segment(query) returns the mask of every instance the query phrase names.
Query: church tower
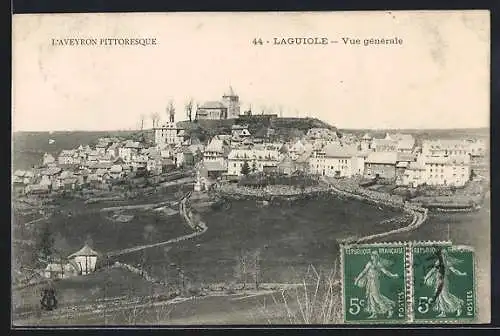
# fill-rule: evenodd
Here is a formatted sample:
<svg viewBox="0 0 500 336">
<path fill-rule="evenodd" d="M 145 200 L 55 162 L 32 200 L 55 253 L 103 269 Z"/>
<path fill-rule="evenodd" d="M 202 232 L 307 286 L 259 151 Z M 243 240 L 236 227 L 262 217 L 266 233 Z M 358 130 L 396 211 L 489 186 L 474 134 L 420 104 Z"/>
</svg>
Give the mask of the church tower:
<svg viewBox="0 0 500 336">
<path fill-rule="evenodd" d="M 224 94 L 222 98 L 224 103 L 227 107 L 227 114 L 226 118 L 230 119 L 233 118 L 238 118 L 240 114 L 240 107 L 239 96 L 235 94 L 232 87 L 230 85 L 228 92 Z"/>
</svg>

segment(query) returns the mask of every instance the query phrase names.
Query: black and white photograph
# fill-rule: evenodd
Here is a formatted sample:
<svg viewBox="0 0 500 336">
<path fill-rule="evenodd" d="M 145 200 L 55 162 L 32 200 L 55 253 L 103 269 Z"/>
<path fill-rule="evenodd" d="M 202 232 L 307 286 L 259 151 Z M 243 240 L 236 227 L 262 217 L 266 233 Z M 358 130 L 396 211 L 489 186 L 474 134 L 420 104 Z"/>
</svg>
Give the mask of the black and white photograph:
<svg viewBox="0 0 500 336">
<path fill-rule="evenodd" d="M 490 323 L 490 16 L 487 10 L 452 11 L 250 12 L 15 14 L 12 19 L 12 84 L 11 239 L 11 327 L 147 327 L 231 325 L 322 325 L 481 323 Z"/>
</svg>

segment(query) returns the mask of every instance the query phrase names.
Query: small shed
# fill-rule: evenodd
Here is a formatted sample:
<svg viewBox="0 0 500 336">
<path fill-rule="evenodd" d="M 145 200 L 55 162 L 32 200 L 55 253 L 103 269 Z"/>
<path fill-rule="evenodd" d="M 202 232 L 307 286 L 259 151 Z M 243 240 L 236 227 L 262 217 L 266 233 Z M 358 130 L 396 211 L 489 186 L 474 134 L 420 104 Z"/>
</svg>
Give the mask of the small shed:
<svg viewBox="0 0 500 336">
<path fill-rule="evenodd" d="M 70 255 L 67 259 L 73 260 L 77 264 L 82 275 L 86 275 L 95 271 L 95 267 L 97 262 L 97 258 L 101 255 L 95 251 L 89 246 L 86 243 L 80 250 Z"/>
</svg>

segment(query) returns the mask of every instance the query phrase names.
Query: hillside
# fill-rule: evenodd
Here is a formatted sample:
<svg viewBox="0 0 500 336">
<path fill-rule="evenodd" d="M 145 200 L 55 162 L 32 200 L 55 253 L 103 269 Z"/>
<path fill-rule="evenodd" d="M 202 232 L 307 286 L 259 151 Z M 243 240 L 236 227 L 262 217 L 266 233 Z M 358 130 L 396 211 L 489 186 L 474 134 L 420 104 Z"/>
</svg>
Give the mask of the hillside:
<svg viewBox="0 0 500 336">
<path fill-rule="evenodd" d="M 217 120 L 200 120 L 191 122 L 187 121 L 178 122 L 178 126 L 184 128 L 189 135 L 204 141 L 215 135 L 222 134 L 231 134 L 231 127 L 234 125 L 248 125 L 251 134 L 259 134 L 264 132 L 269 128 L 275 129 L 275 133 L 278 138 L 286 139 L 306 133 L 310 128 L 327 128 L 336 131 L 336 127 L 330 125 L 316 118 L 279 118 L 274 115 L 254 115 L 252 116 L 241 116 L 237 119 Z"/>
</svg>

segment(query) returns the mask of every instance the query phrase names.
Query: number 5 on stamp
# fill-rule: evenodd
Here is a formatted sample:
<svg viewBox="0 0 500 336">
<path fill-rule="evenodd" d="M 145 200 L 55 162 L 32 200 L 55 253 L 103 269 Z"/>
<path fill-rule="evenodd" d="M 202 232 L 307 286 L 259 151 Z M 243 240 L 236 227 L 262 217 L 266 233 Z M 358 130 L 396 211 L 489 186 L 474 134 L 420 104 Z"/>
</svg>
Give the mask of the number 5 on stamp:
<svg viewBox="0 0 500 336">
<path fill-rule="evenodd" d="M 474 267 L 474 253 L 471 248 L 446 245 L 422 246 L 417 245 L 412 247 L 413 293 L 413 322 L 449 322 L 475 319 L 476 313 Z"/>
<path fill-rule="evenodd" d="M 370 323 L 385 322 L 400 323 L 406 321 L 407 317 L 406 276 L 406 270 L 405 266 L 407 250 L 405 245 L 401 243 L 395 244 L 386 243 L 384 244 L 374 244 L 342 246 L 343 276 L 343 292 L 344 322 L 349 323 Z"/>
</svg>

